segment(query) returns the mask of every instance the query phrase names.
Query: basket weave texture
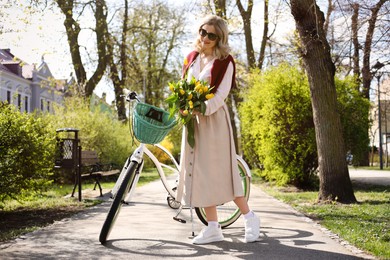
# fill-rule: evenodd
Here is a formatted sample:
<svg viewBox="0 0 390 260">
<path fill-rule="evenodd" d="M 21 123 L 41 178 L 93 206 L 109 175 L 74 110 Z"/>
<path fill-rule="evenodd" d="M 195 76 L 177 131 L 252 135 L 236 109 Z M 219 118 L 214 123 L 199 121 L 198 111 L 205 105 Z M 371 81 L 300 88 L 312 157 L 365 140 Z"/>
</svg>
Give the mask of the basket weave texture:
<svg viewBox="0 0 390 260">
<path fill-rule="evenodd" d="M 133 124 L 133 129 L 135 136 L 141 143 L 150 144 L 155 144 L 161 142 L 169 132 L 175 125 L 176 121 L 174 117 L 170 118 L 170 116 L 168 112 L 160 108 L 151 105 L 146 103 L 138 102 L 135 107 L 134 111 Z M 158 111 L 162 113 L 162 122 L 146 116 L 150 111 L 152 109 Z"/>
</svg>

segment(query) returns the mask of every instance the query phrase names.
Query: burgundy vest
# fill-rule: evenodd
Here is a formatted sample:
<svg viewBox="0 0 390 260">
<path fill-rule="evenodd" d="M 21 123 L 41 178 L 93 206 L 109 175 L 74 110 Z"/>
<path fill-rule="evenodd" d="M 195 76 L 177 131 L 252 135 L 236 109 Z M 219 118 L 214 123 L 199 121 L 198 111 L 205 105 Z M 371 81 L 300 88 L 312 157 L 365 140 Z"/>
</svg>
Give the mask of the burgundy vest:
<svg viewBox="0 0 390 260">
<path fill-rule="evenodd" d="M 230 54 L 224 59 L 216 59 L 213 64 L 211 71 L 210 87 L 214 87 L 211 92 L 215 93 L 221 82 L 224 76 L 230 62 L 232 62 L 233 66 L 233 69 L 232 84 L 231 88 L 234 88 L 236 86 L 235 77 L 236 68 L 235 67 L 235 63 L 233 58 Z M 188 54 L 184 63 L 182 70 L 182 78 L 184 78 L 189 68 L 195 60 L 199 54 L 200 53 L 196 51 L 192 51 L 192 52 Z"/>
</svg>

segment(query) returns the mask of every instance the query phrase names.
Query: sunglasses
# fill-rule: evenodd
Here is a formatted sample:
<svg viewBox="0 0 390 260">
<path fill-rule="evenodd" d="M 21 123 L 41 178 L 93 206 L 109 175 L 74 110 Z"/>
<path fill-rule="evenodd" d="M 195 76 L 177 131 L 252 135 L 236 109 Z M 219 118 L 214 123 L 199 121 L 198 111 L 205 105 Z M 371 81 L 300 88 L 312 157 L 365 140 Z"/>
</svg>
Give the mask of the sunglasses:
<svg viewBox="0 0 390 260">
<path fill-rule="evenodd" d="M 207 36 L 210 41 L 214 41 L 218 39 L 218 36 L 217 35 L 213 33 L 209 33 L 205 30 L 201 28 L 200 30 L 199 28 L 199 35 L 203 37 L 206 37 Z"/>
</svg>

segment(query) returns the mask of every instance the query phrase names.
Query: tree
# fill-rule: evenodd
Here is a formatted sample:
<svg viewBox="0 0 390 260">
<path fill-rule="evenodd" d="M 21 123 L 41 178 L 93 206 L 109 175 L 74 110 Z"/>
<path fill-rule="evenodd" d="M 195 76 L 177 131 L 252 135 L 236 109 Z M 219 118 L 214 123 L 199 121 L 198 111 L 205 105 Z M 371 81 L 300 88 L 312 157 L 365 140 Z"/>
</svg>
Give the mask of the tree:
<svg viewBox="0 0 390 260">
<path fill-rule="evenodd" d="M 255 52 L 253 41 L 252 28 L 252 13 L 254 5 L 253 0 L 246 1 L 246 8 L 241 0 L 230 1 L 222 0 L 216 0 L 212 1 L 208 0 L 206 4 L 206 12 L 210 12 L 222 17 L 223 18 L 228 21 L 231 20 L 235 20 L 233 16 L 237 12 L 233 9 L 237 7 L 243 23 L 242 29 L 243 28 L 245 40 L 245 48 L 247 63 L 247 68 L 262 68 L 265 58 L 266 48 L 269 40 L 275 31 L 275 30 L 270 34 L 268 34 L 269 30 L 269 0 L 264 0 L 264 9 L 263 28 L 263 32 L 262 39 L 260 43 L 260 47 L 258 52 Z M 231 6 L 234 1 L 235 3 L 235 7 Z M 260 56 L 256 59 L 257 54 Z M 228 12 L 230 15 L 229 17 Z"/>
<path fill-rule="evenodd" d="M 372 55 L 379 57 L 384 63 L 386 59 L 386 52 L 389 48 L 389 40 L 388 33 L 390 29 L 387 16 L 389 15 L 389 0 L 376 0 L 362 1 L 357 0 L 353 1 L 338 1 L 338 9 L 335 9 L 340 18 L 345 17 L 346 23 L 350 19 L 351 26 L 342 34 L 336 40 L 333 36 L 334 41 L 333 50 L 334 59 L 341 73 L 344 67 L 344 73 L 348 75 L 351 71 L 357 81 L 357 88 L 366 99 L 370 101 L 370 87 L 373 76 L 372 63 L 371 59 Z M 359 158 L 359 165 L 364 165 L 368 166 L 369 162 L 369 150 L 367 145 L 367 149 L 363 151 Z M 368 138 L 368 134 L 370 126 L 368 122 L 366 126 L 367 132 L 366 137 L 361 139 L 364 143 Z M 351 48 L 345 47 L 350 45 Z"/>
<path fill-rule="evenodd" d="M 72 0 L 55 0 L 65 17 L 64 24 L 68 40 L 73 66 L 76 78 L 81 94 L 89 98 L 92 95 L 93 91 L 105 73 L 107 60 L 106 59 L 107 52 L 105 44 L 107 40 L 107 34 L 106 30 L 107 26 L 107 8 L 105 0 L 100 0 L 84 3 Z M 93 30 L 96 36 L 97 65 L 91 77 L 88 78 L 87 73 L 81 52 L 81 46 L 79 42 L 79 39 L 82 28 L 77 18 L 81 17 L 88 8 L 92 10 L 95 21 L 95 26 Z"/>
<path fill-rule="evenodd" d="M 263 34 L 260 47 L 259 56 L 257 64 L 256 63 L 255 53 L 253 45 L 252 36 L 252 29 L 251 27 L 252 19 L 251 19 L 253 7 L 253 0 L 249 0 L 247 6 L 246 11 L 241 1 L 242 0 L 236 0 L 237 6 L 243 21 L 243 26 L 245 38 L 246 46 L 246 50 L 248 66 L 249 68 L 253 68 L 257 67 L 260 69 L 262 69 L 265 57 L 265 51 L 267 44 L 268 40 L 272 35 L 268 35 L 269 25 L 269 0 L 264 0 L 264 7 L 263 30 Z"/>
<path fill-rule="evenodd" d="M 246 11 L 240 0 L 236 0 L 236 3 L 242 18 L 243 22 L 243 26 L 245 38 L 246 48 L 246 53 L 248 65 L 249 68 L 254 68 L 256 64 L 254 48 L 253 47 L 252 36 L 251 19 L 253 7 L 253 0 L 248 0 L 247 8 Z"/>
<path fill-rule="evenodd" d="M 174 9 L 169 7 L 161 1 L 152 1 L 152 3 L 139 3 L 132 7 L 128 22 L 128 33 L 129 39 L 127 43 L 129 60 L 127 64 L 129 73 L 126 85 L 130 86 L 134 89 L 142 92 L 145 98 L 145 102 L 157 105 L 161 105 L 164 99 L 164 92 L 166 89 L 168 81 L 177 80 L 180 74 L 178 70 L 182 63 L 183 57 L 179 53 L 176 61 L 175 52 L 179 46 L 179 41 L 184 35 L 185 18 L 182 14 L 183 10 Z"/>
<path fill-rule="evenodd" d="M 214 5 L 214 11 L 211 12 L 214 13 L 219 16 L 225 19 L 227 19 L 227 5 L 226 0 L 213 0 L 213 5 L 212 5 L 210 1 L 212 0 L 208 0 L 208 2 L 207 4 L 209 9 L 212 10 Z"/>
<path fill-rule="evenodd" d="M 344 145 L 340 116 L 337 111 L 336 93 L 334 75 L 335 77 L 335 67 L 331 58 L 330 47 L 323 26 L 325 21 L 324 15 L 315 2 L 307 0 L 290 0 L 291 11 L 296 23 L 296 28 L 299 34 L 301 42 L 301 53 L 309 81 L 313 112 L 313 117 L 316 135 L 316 143 L 317 145 L 320 186 L 318 201 L 335 200 L 344 203 L 351 203 L 356 202 L 345 158 L 346 153 Z"/>
<path fill-rule="evenodd" d="M 112 33 L 109 33 L 108 27 L 106 27 L 107 37 L 107 54 L 108 64 L 110 71 L 109 76 L 112 81 L 114 88 L 115 98 L 117 111 L 119 120 L 123 120 L 127 118 L 123 95 L 123 89 L 126 85 L 128 78 L 128 48 L 127 44 L 128 34 L 128 17 L 129 7 L 128 0 L 124 0 L 124 4 L 122 24 L 122 29 L 120 35 L 120 39 L 115 38 Z M 119 53 L 119 57 L 115 56 L 115 48 L 118 44 Z M 116 62 L 116 58 L 120 62 Z M 104 25 L 107 26 L 107 23 Z"/>
</svg>

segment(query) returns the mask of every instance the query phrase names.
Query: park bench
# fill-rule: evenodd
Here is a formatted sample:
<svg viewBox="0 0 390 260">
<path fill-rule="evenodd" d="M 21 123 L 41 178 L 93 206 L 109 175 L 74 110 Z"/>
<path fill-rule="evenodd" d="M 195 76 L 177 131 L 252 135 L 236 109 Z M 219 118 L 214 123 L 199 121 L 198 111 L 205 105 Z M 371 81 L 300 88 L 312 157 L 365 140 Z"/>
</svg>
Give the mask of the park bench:
<svg viewBox="0 0 390 260">
<path fill-rule="evenodd" d="M 113 164 L 102 164 L 99 159 L 96 151 L 82 150 L 81 153 L 81 179 L 94 179 L 95 183 L 93 190 L 95 190 L 98 185 L 100 192 L 100 196 L 103 196 L 102 188 L 100 182 L 103 177 L 111 176 L 114 175 L 119 174 L 120 171 L 117 169 L 113 169 Z M 73 190 L 72 195 L 73 197 L 77 184 L 76 182 Z"/>
</svg>

